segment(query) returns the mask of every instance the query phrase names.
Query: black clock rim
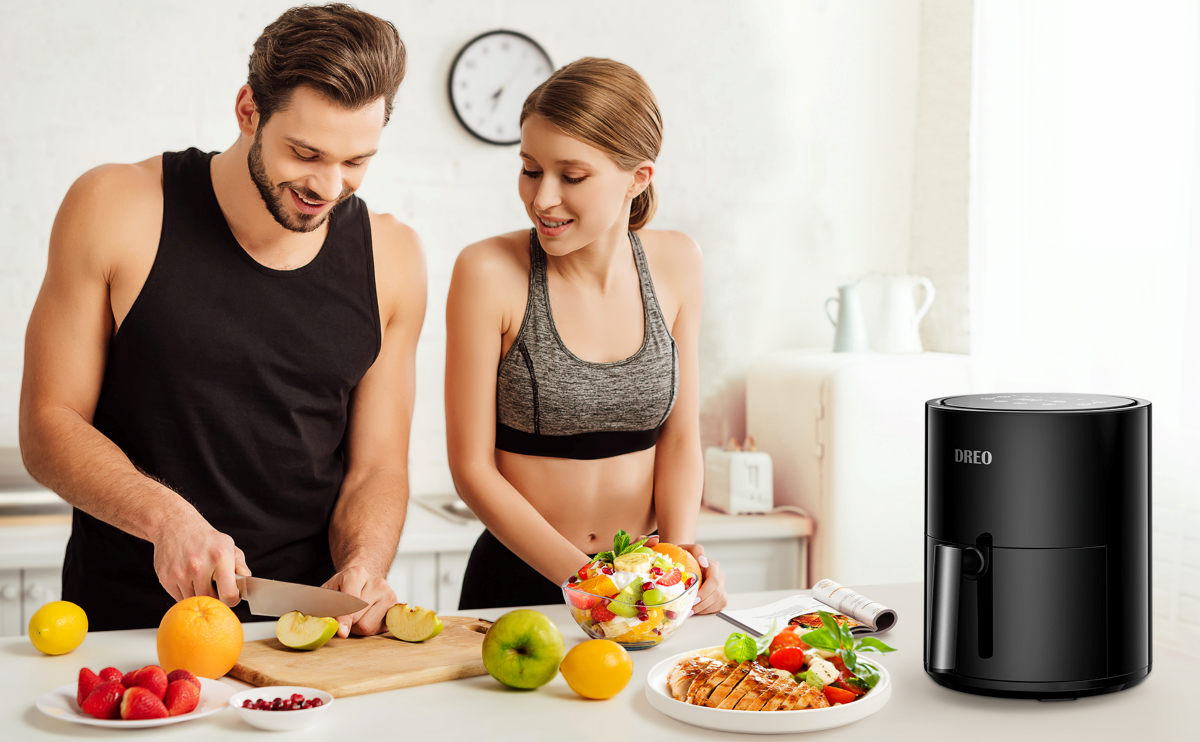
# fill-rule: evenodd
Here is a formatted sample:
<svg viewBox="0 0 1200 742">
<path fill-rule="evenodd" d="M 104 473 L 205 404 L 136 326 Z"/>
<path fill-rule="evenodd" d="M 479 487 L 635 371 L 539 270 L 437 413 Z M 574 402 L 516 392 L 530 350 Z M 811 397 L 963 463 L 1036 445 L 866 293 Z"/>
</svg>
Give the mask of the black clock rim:
<svg viewBox="0 0 1200 742">
<path fill-rule="evenodd" d="M 508 146 L 519 144 L 520 139 L 505 141 L 492 139 L 474 131 L 470 125 L 465 121 L 455 105 L 453 94 L 453 85 L 457 66 L 463 54 L 475 43 L 489 36 L 504 34 L 521 38 L 534 46 L 544 57 L 550 66 L 551 70 L 555 69 L 553 61 L 543 47 L 530 37 L 520 32 L 506 29 L 497 29 L 477 35 L 464 44 L 452 61 L 447 83 L 447 93 L 453 114 L 463 128 L 474 137 L 486 143 L 495 145 Z"/>
</svg>

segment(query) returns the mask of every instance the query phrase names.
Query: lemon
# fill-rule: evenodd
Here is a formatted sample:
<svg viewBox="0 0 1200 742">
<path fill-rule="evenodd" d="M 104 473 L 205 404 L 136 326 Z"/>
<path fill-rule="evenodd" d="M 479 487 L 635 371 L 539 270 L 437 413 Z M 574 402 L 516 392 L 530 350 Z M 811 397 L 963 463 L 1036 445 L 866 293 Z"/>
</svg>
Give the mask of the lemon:
<svg viewBox="0 0 1200 742">
<path fill-rule="evenodd" d="M 55 601 L 44 605 L 35 612 L 30 620 L 28 631 L 31 642 L 36 649 L 48 655 L 60 655 L 72 651 L 84 641 L 88 630 L 88 620 L 86 614 L 80 606 L 68 601 Z"/>
<path fill-rule="evenodd" d="M 583 697 L 593 699 L 608 699 L 620 693 L 632 678 L 633 663 L 624 647 L 609 639 L 594 639 L 578 644 L 567 653 L 560 666 L 560 671 L 571 689 Z"/>
</svg>

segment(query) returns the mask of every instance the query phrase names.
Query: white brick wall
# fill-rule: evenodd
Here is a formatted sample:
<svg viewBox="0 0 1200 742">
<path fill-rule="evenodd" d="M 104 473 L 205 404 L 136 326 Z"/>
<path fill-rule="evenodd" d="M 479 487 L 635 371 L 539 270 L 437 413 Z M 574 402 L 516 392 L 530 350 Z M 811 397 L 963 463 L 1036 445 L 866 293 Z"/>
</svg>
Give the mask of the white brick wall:
<svg viewBox="0 0 1200 742">
<path fill-rule="evenodd" d="M 755 356 L 775 348 L 830 344 L 833 332 L 820 307 L 837 285 L 873 270 L 904 272 L 908 260 L 921 16 L 919 0 L 829 2 L 677 0 L 572 3 L 550 0 L 451 2 L 366 0 L 359 6 L 395 22 L 410 51 L 410 70 L 361 194 L 374 209 L 393 213 L 419 231 L 428 249 L 430 275 L 429 312 L 418 355 L 418 398 L 412 441 L 413 492 L 449 491 L 442 406 L 444 304 L 453 260 L 464 244 L 526 225 L 516 193 L 517 152 L 480 143 L 459 127 L 445 98 L 447 70 L 460 45 L 485 30 L 510 27 L 538 39 L 558 65 L 589 54 L 628 62 L 645 76 L 658 96 L 667 128 L 658 177 L 662 205 L 653 226 L 683 230 L 697 238 L 706 255 L 706 302 L 701 355 L 704 434 L 708 441 L 743 432 L 742 371 Z M 0 28 L 0 187 L 0 446 L 16 445 L 16 417 L 24 328 L 43 274 L 50 225 L 63 194 L 80 173 L 103 162 L 128 162 L 187 146 L 222 150 L 236 138 L 232 108 L 253 40 L 290 3 L 219 0 L 196 2 L 60 0 L 54 3 L 9 3 Z"/>
</svg>

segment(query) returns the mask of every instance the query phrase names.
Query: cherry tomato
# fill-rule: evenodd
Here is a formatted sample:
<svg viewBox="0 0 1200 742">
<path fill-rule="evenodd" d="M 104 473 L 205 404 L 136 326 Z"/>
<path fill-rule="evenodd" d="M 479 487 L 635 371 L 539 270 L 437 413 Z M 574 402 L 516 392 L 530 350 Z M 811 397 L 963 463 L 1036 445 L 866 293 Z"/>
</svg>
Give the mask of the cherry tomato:
<svg viewBox="0 0 1200 742">
<path fill-rule="evenodd" d="M 832 686 L 825 686 L 823 691 L 830 705 L 839 704 L 846 704 L 854 701 L 856 697 L 854 694 L 846 690 Z"/>
<path fill-rule="evenodd" d="M 772 667 L 792 673 L 797 673 L 804 664 L 804 656 L 802 650 L 794 646 L 786 646 L 776 650 L 770 654 L 769 660 Z"/>
<path fill-rule="evenodd" d="M 848 691 L 856 696 L 863 695 L 867 692 L 866 691 L 852 684 L 847 682 L 847 676 L 844 675 L 832 684 L 836 687 Z"/>
<path fill-rule="evenodd" d="M 797 647 L 803 650 L 810 648 L 802 640 L 795 626 L 787 626 L 773 638 L 768 651 L 772 653 L 777 650 L 784 647 Z"/>
</svg>

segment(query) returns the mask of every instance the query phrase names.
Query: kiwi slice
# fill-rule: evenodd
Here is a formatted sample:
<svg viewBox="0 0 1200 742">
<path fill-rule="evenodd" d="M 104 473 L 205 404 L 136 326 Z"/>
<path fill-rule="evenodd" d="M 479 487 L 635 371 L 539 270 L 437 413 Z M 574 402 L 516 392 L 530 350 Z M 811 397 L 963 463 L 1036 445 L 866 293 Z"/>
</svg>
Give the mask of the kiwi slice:
<svg viewBox="0 0 1200 742">
<path fill-rule="evenodd" d="M 629 618 L 636 616 L 638 612 L 636 604 L 642 597 L 643 592 L 642 588 L 643 578 L 637 577 L 608 604 L 607 608 L 614 614 Z"/>
</svg>

